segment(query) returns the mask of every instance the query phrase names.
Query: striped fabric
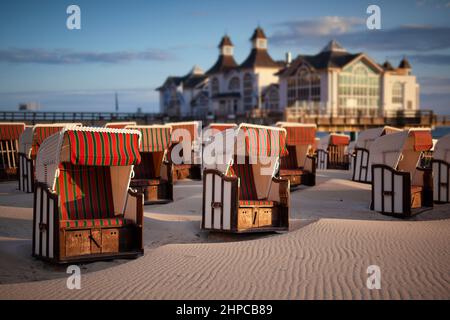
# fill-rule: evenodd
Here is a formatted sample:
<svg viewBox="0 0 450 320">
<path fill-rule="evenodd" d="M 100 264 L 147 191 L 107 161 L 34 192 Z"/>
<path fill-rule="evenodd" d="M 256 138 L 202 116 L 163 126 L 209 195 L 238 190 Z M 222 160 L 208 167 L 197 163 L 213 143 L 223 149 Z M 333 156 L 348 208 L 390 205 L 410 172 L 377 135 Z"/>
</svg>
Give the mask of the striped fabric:
<svg viewBox="0 0 450 320">
<path fill-rule="evenodd" d="M 105 166 L 86 166 L 74 165 L 70 163 L 61 163 L 59 167 L 60 173 L 57 183 L 57 193 L 60 199 L 60 220 L 104 219 L 111 218 L 115 218 L 114 213 L 114 207 L 111 182 L 110 168 Z"/>
<path fill-rule="evenodd" d="M 66 132 L 69 141 L 70 159 L 72 164 L 95 166 L 125 166 L 140 163 L 141 158 L 139 151 L 139 136 L 136 134 L 113 132 L 94 132 L 79 130 L 70 130 Z"/>
<path fill-rule="evenodd" d="M 296 147 L 292 145 L 287 145 L 288 154 L 280 158 L 280 168 L 283 169 L 292 169 L 297 168 L 297 164 L 296 149 L 295 150 Z"/>
<path fill-rule="evenodd" d="M 334 135 L 330 135 L 329 145 L 348 145 L 350 141 L 350 137 L 348 136 Z"/>
<path fill-rule="evenodd" d="M 240 179 L 240 188 L 239 200 L 258 200 L 258 198 L 254 179 L 252 167 L 248 162 L 247 158 L 245 164 L 240 164 L 234 163 L 232 166 L 230 171 L 231 175 L 236 176 Z"/>
<path fill-rule="evenodd" d="M 136 127 L 135 129 L 141 131 L 142 135 L 142 141 L 140 151 L 143 152 L 151 152 L 164 151 L 170 146 L 171 140 L 171 128 L 165 127 L 156 127 L 152 128 L 146 127 Z"/>
<path fill-rule="evenodd" d="M 60 220 L 60 228 L 65 229 L 87 228 L 94 227 L 118 227 L 126 225 L 130 223 L 130 221 L 118 216 L 114 218 L 93 219 L 71 220 Z"/>
<path fill-rule="evenodd" d="M 288 127 L 283 127 L 286 129 L 287 133 L 286 144 L 289 145 L 313 145 L 315 142 L 316 128 L 314 127 L 305 127 L 291 126 L 293 127 L 286 126 Z"/>
<path fill-rule="evenodd" d="M 172 129 L 172 133 L 176 132 L 174 131 L 176 130 L 183 129 L 188 131 L 190 135 L 191 141 L 190 139 L 191 142 L 197 139 L 197 133 L 198 135 L 197 128 L 197 123 L 194 123 L 190 124 L 171 124 Z M 177 139 L 173 134 L 172 137 L 172 142 L 179 142 L 182 140 L 178 137 Z"/>
<path fill-rule="evenodd" d="M 25 124 L 4 124 L 0 123 L 0 140 L 4 141 L 5 140 L 18 140 L 21 134 L 22 134 L 25 129 Z"/>
<path fill-rule="evenodd" d="M 34 158 L 37 154 L 40 146 L 44 140 L 54 134 L 60 132 L 63 128 L 64 130 L 65 126 L 47 126 L 49 127 L 44 126 L 40 127 L 40 126 L 35 128 L 34 132 L 32 148 L 31 154 Z"/>
<path fill-rule="evenodd" d="M 427 151 L 431 149 L 433 145 L 432 137 L 431 132 L 427 130 L 428 131 L 412 131 L 412 132 L 414 139 L 414 150 L 417 151 Z"/>
<path fill-rule="evenodd" d="M 239 203 L 240 206 L 255 206 L 262 207 L 266 206 L 268 207 L 272 207 L 276 204 L 275 203 L 274 201 L 262 200 L 240 200 Z"/>
<path fill-rule="evenodd" d="M 228 129 L 231 129 L 236 127 L 236 124 L 213 124 L 215 123 L 209 125 L 210 129 L 218 130 L 220 132 L 224 131 Z"/>
<path fill-rule="evenodd" d="M 246 151 L 247 155 L 254 156 L 269 156 L 273 157 L 287 154 L 286 143 L 286 136 L 283 131 L 273 130 L 262 128 L 244 127 L 240 127 L 245 134 L 245 141 Z"/>
</svg>

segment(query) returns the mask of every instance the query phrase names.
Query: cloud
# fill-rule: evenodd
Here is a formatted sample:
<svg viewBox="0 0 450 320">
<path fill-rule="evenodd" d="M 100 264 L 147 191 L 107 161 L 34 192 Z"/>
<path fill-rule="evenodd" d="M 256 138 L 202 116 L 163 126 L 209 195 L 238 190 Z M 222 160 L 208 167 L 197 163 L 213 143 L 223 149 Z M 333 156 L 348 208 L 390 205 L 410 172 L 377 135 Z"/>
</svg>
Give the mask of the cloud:
<svg viewBox="0 0 450 320">
<path fill-rule="evenodd" d="M 450 48 L 450 27 L 444 26 L 418 25 L 403 25 L 395 28 L 376 30 L 370 30 L 366 28 L 364 19 L 353 17 L 320 17 L 313 20 L 304 20 L 290 21 L 278 24 L 278 28 L 270 38 L 271 42 L 278 46 L 292 45 L 299 47 L 313 47 L 322 46 L 331 39 L 335 39 L 341 42 L 345 47 L 362 50 L 383 51 L 394 51 L 405 52 L 409 51 L 418 52 L 446 49 Z"/>
<path fill-rule="evenodd" d="M 171 54 L 163 50 L 151 49 L 140 51 L 127 51 L 107 52 L 81 51 L 79 52 L 67 49 L 45 49 L 33 48 L 29 49 L 19 48 L 0 49 L 0 62 L 15 63 L 25 63 L 48 64 L 60 65 L 65 64 L 107 63 L 108 64 L 114 64 L 125 63 L 133 61 L 162 61 L 173 60 L 174 58 Z"/>
</svg>

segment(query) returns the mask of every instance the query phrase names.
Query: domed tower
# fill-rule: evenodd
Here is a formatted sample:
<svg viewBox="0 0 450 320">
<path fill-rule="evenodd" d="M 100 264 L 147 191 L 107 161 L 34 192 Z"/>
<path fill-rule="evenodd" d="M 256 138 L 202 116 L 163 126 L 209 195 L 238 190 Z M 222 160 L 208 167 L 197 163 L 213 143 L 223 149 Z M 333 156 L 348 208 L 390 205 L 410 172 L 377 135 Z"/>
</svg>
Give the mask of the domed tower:
<svg viewBox="0 0 450 320">
<path fill-rule="evenodd" d="M 219 56 L 216 62 L 206 73 L 206 74 L 210 75 L 218 73 L 226 72 L 232 69 L 237 67 L 238 65 L 234 59 L 233 55 L 234 53 L 234 46 L 229 36 L 228 35 L 224 35 L 221 40 L 218 46 L 219 50 Z"/>
</svg>

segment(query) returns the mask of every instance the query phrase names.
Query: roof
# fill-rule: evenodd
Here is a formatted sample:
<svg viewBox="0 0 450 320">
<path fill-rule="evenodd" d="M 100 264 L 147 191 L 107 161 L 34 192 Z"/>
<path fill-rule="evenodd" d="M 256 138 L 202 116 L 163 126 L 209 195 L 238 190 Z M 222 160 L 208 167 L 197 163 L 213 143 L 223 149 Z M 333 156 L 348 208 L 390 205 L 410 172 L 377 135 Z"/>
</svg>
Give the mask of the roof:
<svg viewBox="0 0 450 320">
<path fill-rule="evenodd" d="M 224 35 L 221 40 L 221 41 L 218 46 L 220 48 L 224 46 L 233 46 L 233 42 L 232 44 L 230 37 L 228 35 Z"/>
<path fill-rule="evenodd" d="M 241 69 L 251 69 L 259 67 L 268 68 L 275 68 L 279 69 L 282 68 L 282 65 L 271 58 L 266 49 L 259 49 L 253 48 L 250 53 L 249 55 L 239 67 Z"/>
<path fill-rule="evenodd" d="M 192 70 L 187 74 L 184 76 L 169 76 L 165 81 L 162 86 L 158 87 L 156 90 L 158 91 L 172 84 L 173 85 L 178 86 L 182 84 L 184 88 L 194 88 L 196 87 L 207 79 L 207 77 L 203 72 L 201 69 L 196 66 L 194 66 Z"/>
<path fill-rule="evenodd" d="M 234 57 L 230 55 L 225 55 L 221 54 L 214 65 L 205 73 L 208 75 L 214 74 L 216 73 L 227 72 L 237 67 L 238 65 L 234 59 Z"/>
<path fill-rule="evenodd" d="M 335 40 L 331 40 L 322 50 L 322 52 L 346 52 L 346 50 Z"/>
<path fill-rule="evenodd" d="M 261 39 L 267 39 L 267 38 L 262 28 L 261 27 L 257 27 L 254 31 L 254 32 L 251 38 L 250 39 L 250 40 Z"/>
<path fill-rule="evenodd" d="M 411 66 L 409 62 L 406 58 L 406 57 L 402 59 L 398 67 L 398 68 L 405 69 L 411 69 Z"/>
<path fill-rule="evenodd" d="M 390 62 L 386 60 L 382 65 L 383 69 L 386 71 L 393 71 L 394 69 Z"/>
</svg>

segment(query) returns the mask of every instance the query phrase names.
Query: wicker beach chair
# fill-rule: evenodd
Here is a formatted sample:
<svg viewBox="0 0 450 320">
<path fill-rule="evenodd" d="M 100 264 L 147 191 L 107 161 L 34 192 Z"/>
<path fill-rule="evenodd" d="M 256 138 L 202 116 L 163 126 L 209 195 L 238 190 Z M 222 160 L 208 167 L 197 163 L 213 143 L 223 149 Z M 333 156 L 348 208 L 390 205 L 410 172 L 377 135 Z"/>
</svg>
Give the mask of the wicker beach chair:
<svg viewBox="0 0 450 320">
<path fill-rule="evenodd" d="M 336 134 L 332 133 L 320 139 L 319 145 L 317 149 L 317 169 L 324 170 L 328 169 L 349 170 L 349 157 L 347 153 L 347 148 L 349 144 L 350 140 L 349 136 L 341 134 Z"/>
<path fill-rule="evenodd" d="M 22 134 L 26 127 L 24 123 L 0 123 L 0 181 L 16 180 L 18 175 L 19 160 L 18 156 L 19 146 L 19 138 L 21 134 Z"/>
<path fill-rule="evenodd" d="M 131 181 L 130 186 L 137 189 L 144 194 L 144 204 L 151 204 L 164 203 L 173 201 L 173 190 L 172 167 L 168 154 L 171 144 L 171 127 L 166 125 L 152 125 L 150 126 L 127 126 L 126 128 L 140 131 L 142 138 L 140 148 L 141 162 L 134 167 L 134 176 Z"/>
<path fill-rule="evenodd" d="M 203 180 L 203 202 L 202 229 L 205 230 L 238 233 L 273 231 L 287 231 L 289 227 L 289 180 L 274 177 L 279 165 L 279 157 L 287 153 L 285 145 L 286 130 L 282 128 L 270 127 L 247 124 L 241 124 L 235 131 L 227 130 L 222 139 L 215 138 L 215 155 L 222 161 L 217 164 L 217 169 L 205 169 Z"/>
<path fill-rule="evenodd" d="M 65 128 L 79 126 L 83 125 L 80 123 L 59 123 L 55 124 L 39 124 L 26 128 L 19 139 L 19 190 L 29 193 L 33 193 L 34 189 L 35 172 L 34 168 L 36 156 L 40 146 L 46 138 L 60 131 Z"/>
<path fill-rule="evenodd" d="M 139 144 L 141 132 L 134 130 L 82 127 L 73 127 L 64 129 L 46 139 L 40 147 L 36 161 L 36 180 L 33 216 L 33 238 L 32 253 L 37 258 L 58 263 L 70 263 L 117 258 L 135 258 L 143 253 L 142 231 L 143 227 L 143 195 L 129 188 L 133 167 L 140 162 Z"/>
<path fill-rule="evenodd" d="M 402 130 L 392 127 L 386 126 L 384 127 L 374 128 L 370 129 L 360 132 L 353 148 L 353 152 L 349 151 L 352 155 L 352 180 L 355 181 L 365 183 L 371 183 L 371 169 L 369 163 L 369 154 L 370 145 L 378 138 L 385 135 L 401 131 Z"/>
<path fill-rule="evenodd" d="M 435 146 L 433 155 L 433 159 L 431 160 L 433 173 L 433 198 L 436 203 L 446 203 L 450 202 L 450 133 L 438 140 Z"/>
<path fill-rule="evenodd" d="M 278 122 L 276 126 L 286 129 L 287 133 L 286 143 L 288 152 L 288 155 L 281 157 L 280 162 L 279 176 L 288 179 L 292 188 L 300 185 L 313 186 L 315 185 L 316 170 L 316 160 L 312 153 L 315 142 L 315 137 L 317 126 L 314 124 L 305 124 L 285 122 Z"/>
<path fill-rule="evenodd" d="M 430 169 L 419 168 L 418 163 L 422 152 L 429 150 L 432 146 L 432 138 L 430 129 L 411 129 L 379 137 L 371 144 L 369 162 L 371 167 L 372 177 L 372 201 L 371 208 L 376 211 L 389 215 L 400 217 L 408 217 L 418 212 L 417 208 L 433 206 L 433 197 L 432 174 Z"/>
<path fill-rule="evenodd" d="M 177 159 L 171 159 L 173 164 L 173 181 L 182 180 L 188 178 L 196 180 L 201 180 L 201 150 L 200 133 L 201 127 L 199 121 L 192 121 L 190 122 L 185 122 L 167 123 L 172 129 L 172 148 L 180 148 Z M 191 150 L 188 152 L 184 153 L 184 150 Z M 170 154 L 172 157 L 172 150 L 170 150 Z"/>
</svg>

